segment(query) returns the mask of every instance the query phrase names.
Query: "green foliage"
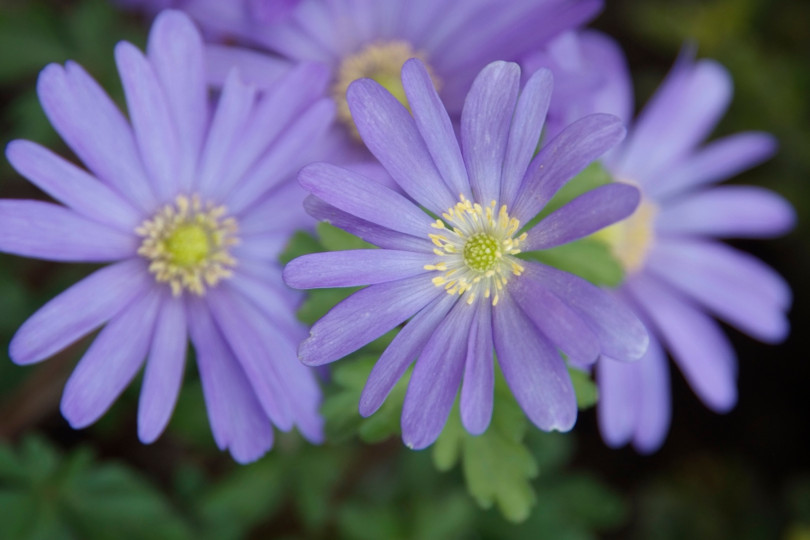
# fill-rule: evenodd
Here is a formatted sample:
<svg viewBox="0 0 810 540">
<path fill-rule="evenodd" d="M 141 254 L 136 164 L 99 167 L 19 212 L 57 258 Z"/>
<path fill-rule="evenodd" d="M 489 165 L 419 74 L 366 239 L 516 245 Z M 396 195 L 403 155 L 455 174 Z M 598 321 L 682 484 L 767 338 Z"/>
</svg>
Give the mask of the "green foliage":
<svg viewBox="0 0 810 540">
<path fill-rule="evenodd" d="M 616 260 L 607 244 L 589 237 L 580 240 L 546 250 L 521 253 L 522 258 L 539 262 L 573 274 L 600 286 L 613 287 L 620 285 L 624 277 L 623 269 L 620 262 Z"/>
</svg>

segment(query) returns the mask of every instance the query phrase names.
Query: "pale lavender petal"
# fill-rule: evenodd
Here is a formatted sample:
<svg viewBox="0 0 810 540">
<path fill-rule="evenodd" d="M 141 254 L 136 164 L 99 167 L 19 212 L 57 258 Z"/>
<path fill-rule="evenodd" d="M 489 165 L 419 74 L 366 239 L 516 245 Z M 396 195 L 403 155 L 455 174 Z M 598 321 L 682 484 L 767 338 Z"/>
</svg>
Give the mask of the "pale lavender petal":
<svg viewBox="0 0 810 540">
<path fill-rule="evenodd" d="M 208 82 L 215 86 L 222 86 L 236 68 L 242 78 L 247 82 L 260 88 L 266 89 L 271 88 L 292 69 L 293 65 L 290 61 L 264 53 L 241 47 L 218 44 L 206 44 L 204 50 L 205 54 L 206 74 Z"/>
<path fill-rule="evenodd" d="M 585 320 L 555 294 L 543 286 L 543 282 L 528 278 L 516 278 L 508 287 L 515 301 L 534 324 L 554 346 L 564 352 L 572 364 L 582 366 L 591 364 L 596 361 L 600 353 L 600 345 L 598 337 Z"/>
<path fill-rule="evenodd" d="M 594 97 L 593 110 L 588 112 L 602 112 L 612 114 L 616 116 L 626 123 L 631 120 L 634 106 L 632 82 L 627 64 L 627 60 L 619 45 L 607 35 L 591 30 L 580 31 L 579 37 L 584 55 L 589 58 L 591 66 L 600 71 L 602 84 Z"/>
<path fill-rule="evenodd" d="M 586 321 L 598 337 L 603 354 L 622 361 L 635 360 L 641 357 L 647 349 L 648 335 L 644 326 L 631 309 L 604 290 L 578 277 L 551 267 L 528 261 L 524 263 L 525 271 L 523 279 L 535 279 L 558 296 L 582 318 Z"/>
<path fill-rule="evenodd" d="M 47 260 L 89 262 L 107 262 L 134 256 L 138 246 L 137 238 L 134 233 L 126 234 L 121 231 L 83 217 L 75 212 L 62 206 L 39 201 L 27 200 L 0 200 L 0 251 Z"/>
<path fill-rule="evenodd" d="M 401 103 L 379 84 L 369 79 L 360 79 L 351 84 L 347 92 L 347 98 L 354 121 L 365 144 L 405 192 L 418 202 L 439 215 L 455 204 L 458 197 L 451 193 L 438 171 L 410 113 Z M 444 153 L 450 150 L 442 149 Z"/>
<path fill-rule="evenodd" d="M 667 357 L 656 339 L 651 339 L 648 351 L 638 363 L 640 379 L 640 393 L 642 406 L 638 416 L 636 428 L 633 439 L 633 445 L 637 451 L 647 454 L 655 451 L 661 447 L 668 432 L 671 419 L 670 377 Z"/>
<path fill-rule="evenodd" d="M 276 277 L 280 269 L 269 265 L 260 265 L 265 268 L 265 273 L 261 275 L 252 274 L 245 271 L 245 265 L 241 264 L 239 269 L 223 286 L 246 299 L 262 312 L 264 316 L 271 320 L 275 326 L 296 343 L 304 339 L 307 333 L 303 326 L 295 317 L 295 313 L 303 298 L 300 292 L 287 289 L 283 282 L 275 283 L 275 279 L 268 279 L 268 277 Z"/>
<path fill-rule="evenodd" d="M 138 436 L 143 443 L 150 443 L 156 440 L 166 427 L 176 404 L 183 378 L 188 337 L 184 302 L 180 299 L 173 298 L 167 288 L 164 288 L 148 359 L 145 368 L 138 409 Z"/>
<path fill-rule="evenodd" d="M 378 410 L 390 392 L 414 360 L 418 357 L 431 335 L 457 300 L 457 298 L 448 294 L 444 294 L 439 296 L 415 315 L 397 334 L 375 364 L 368 378 L 361 395 L 359 405 L 359 411 L 362 416 L 369 416 Z"/>
<path fill-rule="evenodd" d="M 126 232 L 132 232 L 144 218 L 128 202 L 111 189 L 88 173 L 34 142 L 22 140 L 14 140 L 7 146 L 6 155 L 9 161 L 16 170 L 49 195 L 87 218 Z"/>
<path fill-rule="evenodd" d="M 40 361 L 56 353 L 103 324 L 126 308 L 136 297 L 143 296 L 153 282 L 141 260 L 128 260 L 99 269 L 51 300 L 26 320 L 13 337 L 9 347 L 9 354 L 13 361 L 19 364 L 28 364 Z"/>
<path fill-rule="evenodd" d="M 431 253 L 420 253 L 382 249 L 366 249 L 306 254 L 291 261 L 284 268 L 284 280 L 289 286 L 301 289 L 361 286 L 398 280 L 426 273 L 424 266 L 435 263 L 437 257 Z"/>
<path fill-rule="evenodd" d="M 480 299 L 475 307 L 469 307 L 476 311 L 470 324 L 460 403 L 460 412 L 462 423 L 466 430 L 474 435 L 482 434 L 488 428 L 492 416 L 494 397 L 494 371 L 491 303 L 485 299 Z"/>
<path fill-rule="evenodd" d="M 188 303 L 188 324 L 190 335 L 195 347 L 199 372 L 213 435 L 220 450 L 228 448 L 237 462 L 246 463 L 256 460 L 272 447 L 274 438 L 271 424 L 258 401 L 255 393 L 242 368 L 217 327 L 203 301 L 196 299 Z"/>
<path fill-rule="evenodd" d="M 660 242 L 647 261 L 647 268 L 705 307 L 717 316 L 756 338 L 769 343 L 778 343 L 785 339 L 789 331 L 789 324 L 785 312 L 790 295 L 788 286 L 781 277 L 754 257 L 719 243 L 683 240 Z"/>
<path fill-rule="evenodd" d="M 777 194 L 767 189 L 750 186 L 722 186 L 685 196 L 661 206 L 655 225 L 657 230 L 663 233 L 705 235 L 723 237 L 765 238 L 785 234 L 795 226 L 796 214 L 790 203 Z"/>
<path fill-rule="evenodd" d="M 600 186 L 581 195 L 546 217 L 530 230 L 523 251 L 532 251 L 552 248 L 582 238 L 631 215 L 639 204 L 640 196 L 638 189 L 627 184 L 613 183 Z"/>
<path fill-rule="evenodd" d="M 677 293 L 646 274 L 638 274 L 627 284 L 626 289 L 649 316 L 650 322 L 680 368 L 692 388 L 706 406 L 718 412 L 725 412 L 733 407 L 737 399 L 736 379 L 737 375 L 737 363 L 735 354 L 728 340 L 715 321 L 683 299 Z"/>
<path fill-rule="evenodd" d="M 457 301 L 446 317 L 441 321 L 426 344 L 417 361 L 410 379 L 403 405 L 401 423 L 403 443 L 411 449 L 422 449 L 433 443 L 441 432 L 455 400 L 464 370 L 464 361 L 467 355 L 467 343 L 469 330 L 476 309 L 462 301 Z"/>
<path fill-rule="evenodd" d="M 160 81 L 178 138 L 179 177 L 175 182 L 184 190 L 189 190 L 192 184 L 208 121 L 208 101 L 202 39 L 198 30 L 186 15 L 176 11 L 164 11 L 155 19 L 149 37 L 147 51 L 149 61 Z"/>
<path fill-rule="evenodd" d="M 137 299 L 108 323 L 102 330 L 79 362 L 65 385 L 60 407 L 62 413 L 74 429 L 86 427 L 103 415 L 134 377 L 143 363 L 150 345 L 160 302 L 158 292 L 154 290 Z"/>
<path fill-rule="evenodd" d="M 357 217 L 396 231 L 427 239 L 432 232 L 430 217 L 405 197 L 377 183 L 346 169 L 325 163 L 314 163 L 303 168 L 298 175 L 298 180 L 305 189 L 325 202 Z"/>
<path fill-rule="evenodd" d="M 577 416 L 576 397 L 564 361 L 554 348 L 539 335 L 530 321 L 507 292 L 493 309 L 493 337 L 499 364 L 506 380 L 517 401 L 530 420 L 541 429 L 548 431 L 554 430 L 567 431 L 573 427 Z"/>
<path fill-rule="evenodd" d="M 411 278 L 370 286 L 355 293 L 331 309 L 326 315 L 313 325 L 309 336 L 299 347 L 299 357 L 306 365 L 315 366 L 325 364 L 341 358 L 384 334 L 409 318 L 440 294 L 446 294 L 443 289 L 438 288 L 424 276 L 418 276 Z"/>
<path fill-rule="evenodd" d="M 564 184 L 623 138 L 625 131 L 619 119 L 608 114 L 593 114 L 585 117 L 570 125 L 543 147 L 530 164 L 517 197 L 514 208 L 510 209 L 510 214 L 518 219 L 521 223 L 525 223 L 537 215 L 553 196 Z"/>
<path fill-rule="evenodd" d="M 537 149 L 552 95 L 553 79 L 550 71 L 542 69 L 534 73 L 529 79 L 522 90 L 512 119 L 501 178 L 500 197 L 499 201 L 511 208 L 529 164 Z"/>
<path fill-rule="evenodd" d="M 103 90 L 78 64 L 69 61 L 64 68 L 55 64 L 48 65 L 40 74 L 37 89 L 40 101 L 52 125 L 68 145 L 97 177 L 117 190 L 141 210 L 152 212 L 157 202 L 150 188 L 149 181 L 143 168 L 131 128 L 124 116 Z"/>
<path fill-rule="evenodd" d="M 769 134 L 760 132 L 746 132 L 732 135 L 713 141 L 677 163 L 658 177 L 649 181 L 644 189 L 653 199 L 658 200 L 673 196 L 690 188 L 724 180 L 750 168 L 768 159 L 777 151 L 777 140 Z"/>
<path fill-rule="evenodd" d="M 422 63 L 417 59 L 411 59 L 404 63 L 402 70 L 402 83 L 419 132 L 424 140 L 434 162 L 443 179 L 453 194 L 462 194 L 471 199 L 470 185 L 464 162 L 450 118 L 440 99 L 430 76 Z"/>
<path fill-rule="evenodd" d="M 171 117 L 171 111 L 163 90 L 151 64 L 135 46 L 127 42 L 120 42 L 115 49 L 116 62 L 124 88 L 128 108 L 140 154 L 154 193 L 162 200 L 170 199 L 176 195 L 180 187 L 178 180 L 180 169 L 179 137 Z"/>
<path fill-rule="evenodd" d="M 620 362 L 605 356 L 601 356 L 595 366 L 599 397 L 597 407 L 597 415 L 600 434 L 605 443 L 612 448 L 618 448 L 628 443 L 632 438 L 642 406 L 640 402 L 641 387 L 639 374 L 641 359 L 635 362 Z"/>
<path fill-rule="evenodd" d="M 510 129 L 520 86 L 520 69 L 517 64 L 498 61 L 486 66 L 477 76 L 466 98 L 461 117 L 461 139 L 464 157 L 469 175 L 470 182 L 475 199 L 485 205 L 494 200 L 497 201 L 500 194 L 500 181 Z"/>
<path fill-rule="evenodd" d="M 412 251 L 432 252 L 434 245 L 426 236 L 419 237 L 406 234 L 382 227 L 338 209 L 328 204 L 314 196 L 310 195 L 304 201 L 304 206 L 307 212 L 316 219 L 325 221 L 381 248 Z"/>
</svg>

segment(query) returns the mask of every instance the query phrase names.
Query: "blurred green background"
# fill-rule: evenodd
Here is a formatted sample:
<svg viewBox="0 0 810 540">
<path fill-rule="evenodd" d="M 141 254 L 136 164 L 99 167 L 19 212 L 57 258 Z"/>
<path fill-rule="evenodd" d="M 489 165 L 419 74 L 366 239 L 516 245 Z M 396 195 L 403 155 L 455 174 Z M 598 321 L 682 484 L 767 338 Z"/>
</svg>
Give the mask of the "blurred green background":
<svg viewBox="0 0 810 540">
<path fill-rule="evenodd" d="M 275 450 L 256 464 L 241 468 L 216 450 L 207 425 L 200 388 L 192 368 L 169 430 L 152 446 L 137 442 L 135 420 L 138 384 L 134 385 L 101 421 L 85 431 L 72 431 L 57 412 L 61 389 L 86 341 L 37 366 L 18 367 L 0 352 L 0 538 L 384 538 L 715 539 L 810 540 L 810 462 L 808 450 L 810 365 L 807 361 L 808 279 L 810 268 L 807 222 L 810 186 L 810 3 L 791 0 L 611 0 L 594 25 L 616 38 L 628 53 L 639 103 L 643 103 L 661 81 L 685 40 L 697 43 L 699 56 L 715 58 L 729 68 L 736 82 L 734 103 L 713 137 L 753 128 L 774 133 L 780 141 L 780 153 L 771 161 L 738 177 L 735 182 L 767 186 L 790 199 L 800 218 L 794 233 L 774 241 L 733 243 L 771 263 L 793 285 L 792 336 L 779 347 L 766 346 L 728 329 L 740 357 L 740 402 L 730 414 L 719 416 L 703 408 L 680 376 L 673 371 L 674 422 L 666 445 L 654 456 L 639 456 L 630 449 L 610 450 L 599 440 L 593 410 L 584 411 L 573 434 L 546 435 L 512 422 L 505 410 L 502 426 L 509 437 L 524 438 L 531 457 L 510 453 L 526 493 L 522 500 L 535 501 L 528 521 L 513 525 L 495 508 L 483 512 L 466 491 L 461 467 L 445 463 L 440 473 L 441 455 L 406 450 L 396 437 L 370 444 L 391 434 L 376 426 L 357 429 L 358 420 L 336 413 L 329 418 L 333 441 L 314 449 L 293 435 L 281 437 Z M 0 146 L 15 138 L 30 138 L 70 155 L 43 117 L 34 93 L 37 72 L 48 63 L 77 59 L 116 97 L 122 96 L 111 49 L 122 38 L 143 46 L 149 21 L 117 11 L 105 0 L 0 0 Z M 14 331 L 36 308 L 88 272 L 88 266 L 54 264 L 0 255 L 0 343 L 4 352 Z M 0 164 L 0 198 L 42 198 L 2 160 Z M 334 411 L 356 399 L 350 369 L 344 370 L 329 402 Z"/>
</svg>

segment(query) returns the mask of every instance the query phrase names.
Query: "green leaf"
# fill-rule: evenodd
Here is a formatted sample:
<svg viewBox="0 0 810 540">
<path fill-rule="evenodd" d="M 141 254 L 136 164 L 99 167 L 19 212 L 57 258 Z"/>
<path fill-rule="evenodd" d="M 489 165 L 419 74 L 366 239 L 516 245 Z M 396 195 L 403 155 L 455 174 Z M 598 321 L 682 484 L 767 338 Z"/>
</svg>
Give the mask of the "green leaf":
<svg viewBox="0 0 810 540">
<path fill-rule="evenodd" d="M 596 384 L 586 372 L 573 368 L 569 367 L 568 371 L 574 388 L 579 409 L 586 409 L 594 406 L 598 400 L 598 390 Z"/>
<path fill-rule="evenodd" d="M 321 243 L 326 250 L 335 251 L 375 248 L 374 246 L 355 236 L 326 222 L 319 222 L 316 229 Z"/>
<path fill-rule="evenodd" d="M 293 234 L 279 258 L 281 264 L 286 264 L 293 259 L 306 254 L 324 251 L 324 249 L 320 242 L 312 235 L 305 231 L 298 231 Z"/>
<path fill-rule="evenodd" d="M 587 237 L 577 241 L 545 250 L 522 253 L 521 257 L 525 259 L 534 260 L 581 277 L 596 285 L 611 287 L 615 287 L 623 283 L 624 273 L 621 264 L 613 255 L 608 245 L 596 239 Z"/>
</svg>

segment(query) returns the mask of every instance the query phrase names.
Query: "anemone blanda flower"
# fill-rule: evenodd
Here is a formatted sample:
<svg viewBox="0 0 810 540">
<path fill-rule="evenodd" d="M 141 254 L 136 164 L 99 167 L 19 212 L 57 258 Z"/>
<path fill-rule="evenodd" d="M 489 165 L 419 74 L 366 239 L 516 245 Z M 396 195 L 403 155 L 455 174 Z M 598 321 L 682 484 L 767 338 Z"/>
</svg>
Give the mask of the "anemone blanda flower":
<svg viewBox="0 0 810 540">
<path fill-rule="evenodd" d="M 460 409 L 463 425 L 472 433 L 482 433 L 489 424 L 493 403 L 493 347 L 508 385 L 528 417 L 541 429 L 570 430 L 578 413 L 574 393 L 560 350 L 577 366 L 593 363 L 601 349 L 626 359 L 639 358 L 646 346 L 646 335 L 640 322 L 602 290 L 570 274 L 516 257 L 520 252 L 545 249 L 585 236 L 633 212 L 638 196 L 634 187 L 615 183 L 590 191 L 545 218 L 530 230 L 525 227 L 566 181 L 622 138 L 624 130 L 616 117 L 593 114 L 566 129 L 534 156 L 551 92 L 550 72 L 535 72 L 520 93 L 520 69 L 515 63 L 497 62 L 488 65 L 474 81 L 461 115 L 461 147 L 425 66 L 416 58 L 403 65 L 402 82 L 413 115 L 378 83 L 365 78 L 350 85 L 348 99 L 362 139 L 398 184 L 404 195 L 348 170 L 325 163 L 308 165 L 299 174 L 299 181 L 312 195 L 306 203 L 310 212 L 382 248 L 305 255 L 287 264 L 284 280 L 293 287 L 306 288 L 368 285 L 336 306 L 312 327 L 309 338 L 298 349 L 304 364 L 318 365 L 337 360 L 409 319 L 376 363 L 360 398 L 360 413 L 371 415 L 417 356 L 405 399 L 402 418 L 403 439 L 408 446 L 420 449 L 432 443 L 441 431 L 461 385 Z"/>
<path fill-rule="evenodd" d="M 31 200 L 0 200 L 0 251 L 49 260 L 109 263 L 46 304 L 24 323 L 11 342 L 10 355 L 19 365 L 41 361 L 103 325 L 67 382 L 61 404 L 62 413 L 75 429 L 94 423 L 133 379 L 147 357 L 138 411 L 138 433 L 144 443 L 155 440 L 168 422 L 181 385 L 188 338 L 193 343 L 214 439 L 240 462 L 256 459 L 273 445 L 273 425 L 285 431 L 296 425 L 309 440 L 320 441 L 323 423 L 317 412 L 321 393 L 311 372 L 297 361 L 296 345 L 306 333 L 293 316 L 300 295 L 284 286 L 276 257 L 292 231 L 310 218 L 300 209 L 303 192 L 291 178 L 304 161 L 305 153 L 331 123 L 334 105 L 319 96 L 327 77 L 321 65 L 302 65 L 267 95 L 231 75 L 215 107 L 210 109 L 204 75 L 203 44 L 191 21 L 179 12 L 163 12 L 153 25 L 146 57 L 129 43 L 121 42 L 115 50 L 132 125 L 96 83 L 77 63 L 46 66 L 37 82 L 40 101 L 51 123 L 89 170 L 84 171 L 35 143 L 15 140 L 6 149 L 10 162 L 21 174 L 63 205 Z"/>
<path fill-rule="evenodd" d="M 694 61 L 688 52 L 683 55 L 629 131 L 628 137 L 603 160 L 615 180 L 639 186 L 643 200 L 632 217 L 596 235 L 609 243 L 626 272 L 625 281 L 616 294 L 634 308 L 651 331 L 651 344 L 644 358 L 632 364 L 611 361 L 608 354 L 596 364 L 599 392 L 598 417 L 603 439 L 613 447 L 632 442 L 637 451 L 650 452 L 660 447 L 667 433 L 671 415 L 667 350 L 705 406 L 719 412 L 728 411 L 736 402 L 736 354 L 711 314 L 753 337 L 771 344 L 783 340 L 790 329 L 785 315 L 791 301 L 790 289 L 777 273 L 757 259 L 715 240 L 722 237 L 763 238 L 786 233 L 794 224 L 794 212 L 788 202 L 769 190 L 748 186 L 711 186 L 772 156 L 776 145 L 772 136 L 759 132 L 740 133 L 700 145 L 727 108 L 732 92 L 731 77 L 721 65 L 709 60 Z M 580 65 L 611 65 L 598 101 L 579 110 L 622 112 L 633 97 L 620 49 L 613 45 L 599 50 L 579 47 Z M 569 77 L 577 78 L 576 70 L 570 70 Z"/>
<path fill-rule="evenodd" d="M 349 2 L 326 0 L 301 0 L 291 14 L 281 20 L 258 16 L 255 1 L 190 0 L 184 7 L 204 28 L 223 35 L 232 36 L 255 47 L 273 52 L 294 61 L 309 60 L 324 62 L 333 70 L 331 91 L 338 105 L 338 116 L 349 129 L 340 131 L 345 134 L 354 130 L 345 95 L 348 85 L 359 77 L 373 78 L 404 102 L 404 95 L 399 76 L 403 62 L 412 57 L 422 58 L 451 115 L 458 113 L 473 79 L 487 63 L 497 60 L 512 60 L 547 43 L 553 36 L 587 22 L 601 8 L 602 0 L 360 0 Z M 256 55 L 232 48 L 212 47 L 211 51 L 218 65 L 239 64 L 246 75 L 262 81 L 277 70 L 267 55 L 263 62 Z M 360 157 L 353 137 L 345 139 L 339 154 Z"/>
</svg>

